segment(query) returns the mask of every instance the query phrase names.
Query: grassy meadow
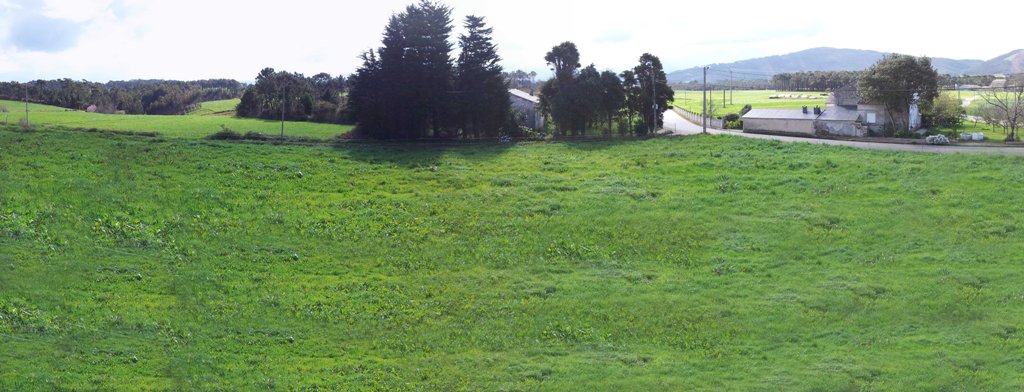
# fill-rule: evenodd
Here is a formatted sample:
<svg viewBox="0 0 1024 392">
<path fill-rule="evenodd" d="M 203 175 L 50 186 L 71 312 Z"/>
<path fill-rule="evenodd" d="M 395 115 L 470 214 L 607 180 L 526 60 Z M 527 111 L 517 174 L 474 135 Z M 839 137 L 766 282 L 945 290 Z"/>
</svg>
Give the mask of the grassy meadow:
<svg viewBox="0 0 1024 392">
<path fill-rule="evenodd" d="M 883 152 L 717 136 L 610 142 L 462 145 L 279 146 L 68 131 L 56 127 L 27 133 L 8 128 L 0 133 L 0 390 L 140 389 L 145 390 L 879 390 L 1019 390 L 1024 388 L 1024 206 L 1014 196 L 1024 178 L 1024 157 Z"/>
<path fill-rule="evenodd" d="M 271 135 L 280 135 L 281 121 L 236 118 L 232 113 L 238 100 L 204 102 L 198 111 L 188 115 L 173 116 L 157 115 L 120 115 L 93 113 L 69 110 L 51 106 L 30 104 L 29 118 L 33 126 L 129 131 L 157 132 L 164 136 L 179 138 L 202 138 L 218 132 L 224 127 L 243 133 L 253 131 Z M 285 135 L 328 139 L 351 130 L 351 126 L 302 122 L 286 122 Z M 24 118 L 24 103 L 0 100 L 0 106 L 6 106 L 10 112 L 10 123 L 17 124 L 19 119 Z M 0 123 L 5 119 L 5 113 L 0 113 Z"/>
<path fill-rule="evenodd" d="M 750 104 L 753 108 L 766 109 L 799 109 L 805 106 L 811 107 L 818 106 L 824 107 L 828 97 L 820 92 L 792 92 L 761 90 L 741 90 L 733 91 L 731 101 L 729 97 L 729 91 L 726 91 L 725 97 L 726 105 L 723 106 L 723 97 L 721 89 L 716 91 L 709 91 L 708 100 L 713 100 L 716 107 L 716 115 L 720 117 L 730 113 L 738 113 L 746 104 Z M 703 95 L 701 91 L 680 91 L 675 91 L 675 99 L 672 105 L 680 107 L 695 113 L 702 113 Z M 816 97 L 813 99 L 769 99 L 773 95 L 810 95 Z"/>
<path fill-rule="evenodd" d="M 239 99 L 229 99 L 231 100 L 209 101 L 201 103 L 199 109 L 189 114 L 191 115 L 212 115 L 233 116 L 237 107 L 241 100 Z"/>
</svg>

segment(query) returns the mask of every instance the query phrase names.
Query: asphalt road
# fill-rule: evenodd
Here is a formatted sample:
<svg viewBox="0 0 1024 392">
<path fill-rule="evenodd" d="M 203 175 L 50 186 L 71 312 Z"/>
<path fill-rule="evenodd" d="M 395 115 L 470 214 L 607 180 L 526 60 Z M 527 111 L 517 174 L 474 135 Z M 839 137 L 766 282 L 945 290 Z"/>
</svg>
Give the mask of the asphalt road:
<svg viewBox="0 0 1024 392">
<path fill-rule="evenodd" d="M 834 140 L 743 133 L 738 131 L 731 131 L 708 128 L 708 133 L 718 135 L 729 135 L 756 139 L 773 140 L 784 142 L 832 145 L 864 149 L 919 152 L 928 153 L 988 153 L 1018 155 L 1024 155 L 1024 148 L 1014 147 L 949 146 L 917 145 Z M 684 119 L 674 111 L 670 110 L 664 114 L 664 129 L 672 131 L 674 135 L 684 136 L 701 134 L 702 130 L 701 126 L 692 123 Z"/>
</svg>

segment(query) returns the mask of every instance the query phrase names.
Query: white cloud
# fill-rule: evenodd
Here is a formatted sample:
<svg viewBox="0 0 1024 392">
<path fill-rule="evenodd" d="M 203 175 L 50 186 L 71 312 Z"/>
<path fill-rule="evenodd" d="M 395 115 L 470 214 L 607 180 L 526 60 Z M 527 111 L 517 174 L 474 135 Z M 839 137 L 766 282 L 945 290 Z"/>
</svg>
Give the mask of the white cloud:
<svg viewBox="0 0 1024 392">
<path fill-rule="evenodd" d="M 43 14 L 51 18 L 63 19 L 78 22 L 87 22 L 102 15 L 108 11 L 113 0 L 45 0 L 45 4 L 43 8 Z"/>
<path fill-rule="evenodd" d="M 172 2 L 137 0 L 0 0 L 0 79 L 70 78 L 95 80 L 145 78 L 192 79 L 222 77 L 250 80 L 265 66 L 306 73 L 348 74 L 358 66 L 359 52 L 379 46 L 381 34 L 389 16 L 416 0 L 395 0 L 326 2 L 313 0 L 270 1 L 180 0 Z M 567 40 L 578 44 L 585 64 L 594 63 L 601 69 L 620 70 L 632 66 L 644 51 L 660 56 L 668 71 L 706 64 L 781 54 L 821 46 L 879 50 L 940 57 L 987 59 L 1022 46 L 1011 40 L 997 38 L 1018 36 L 1013 23 L 997 23 L 980 27 L 954 22 L 969 15 L 950 6 L 868 0 L 852 4 L 781 1 L 734 1 L 723 5 L 661 0 L 635 0 L 619 4 L 584 1 L 521 0 L 516 2 L 489 0 L 450 0 L 458 33 L 465 14 L 486 15 L 507 68 L 534 70 L 547 75 L 543 56 L 552 46 Z M 31 11 L 49 18 L 79 24 L 83 28 L 71 48 L 55 53 L 38 53 L 10 46 L 12 26 Z M 1005 15 L 1019 14 L 1024 5 L 987 0 L 970 4 L 973 10 L 999 9 Z"/>
</svg>

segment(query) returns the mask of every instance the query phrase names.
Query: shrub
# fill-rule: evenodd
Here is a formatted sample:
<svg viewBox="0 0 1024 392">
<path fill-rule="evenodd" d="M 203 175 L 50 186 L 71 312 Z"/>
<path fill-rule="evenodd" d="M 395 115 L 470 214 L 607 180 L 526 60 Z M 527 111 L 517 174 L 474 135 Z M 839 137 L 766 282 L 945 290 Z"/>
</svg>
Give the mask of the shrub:
<svg viewBox="0 0 1024 392">
<path fill-rule="evenodd" d="M 746 104 L 740 111 L 740 116 L 746 115 L 748 113 L 752 110 L 752 106 L 750 104 Z"/>
<path fill-rule="evenodd" d="M 931 108 L 925 111 L 923 118 L 925 126 L 930 127 L 955 128 L 961 125 L 963 116 L 966 112 L 964 109 L 960 100 L 950 96 L 941 95 L 935 99 Z"/>
<path fill-rule="evenodd" d="M 735 121 L 726 121 L 724 125 L 726 129 L 741 130 L 743 129 L 743 121 L 737 120 Z"/>
<path fill-rule="evenodd" d="M 242 140 L 243 136 L 239 133 L 227 128 L 222 125 L 221 127 L 222 129 L 216 133 L 207 137 L 208 139 L 213 140 Z"/>
<path fill-rule="evenodd" d="M 270 139 L 270 137 L 262 133 L 253 131 L 251 131 L 246 133 L 243 137 L 244 139 L 248 140 L 252 140 L 265 141 Z"/>
<path fill-rule="evenodd" d="M 726 114 L 723 118 L 724 121 L 729 122 L 734 122 L 739 120 L 741 116 L 740 114 L 735 113 Z"/>
</svg>

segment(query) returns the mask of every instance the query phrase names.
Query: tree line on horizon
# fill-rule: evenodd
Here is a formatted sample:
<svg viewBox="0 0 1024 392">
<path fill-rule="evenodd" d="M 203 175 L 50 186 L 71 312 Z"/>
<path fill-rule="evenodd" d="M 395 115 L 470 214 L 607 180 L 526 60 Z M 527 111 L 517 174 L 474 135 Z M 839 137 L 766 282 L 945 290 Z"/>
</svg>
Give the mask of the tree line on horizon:
<svg viewBox="0 0 1024 392">
<path fill-rule="evenodd" d="M 235 80 L 219 79 L 192 81 L 147 80 L 113 81 L 104 84 L 86 81 L 77 81 L 65 78 L 56 80 L 38 80 L 26 83 L 12 82 L 0 82 L 0 98 L 12 100 L 20 100 L 78 110 L 85 110 L 94 105 L 99 113 L 113 113 L 165 115 L 185 114 L 196 109 L 200 103 L 206 101 L 239 98 L 244 86 Z"/>
<path fill-rule="evenodd" d="M 236 109 L 236 116 L 246 118 L 256 118 L 276 120 L 301 121 L 342 124 L 350 122 L 343 94 L 347 89 L 346 79 L 342 76 L 334 77 L 327 73 L 320 73 L 308 78 L 302 74 L 275 70 L 269 67 L 264 69 L 257 75 L 255 84 L 246 88 Z"/>
<path fill-rule="evenodd" d="M 857 84 L 868 70 L 863 71 L 816 71 L 781 73 L 774 75 L 770 81 L 771 88 L 781 91 L 832 91 L 840 88 Z M 992 75 L 937 75 L 937 84 L 940 88 L 953 89 L 964 86 L 978 86 L 985 87 L 990 85 L 997 78 Z"/>
</svg>

